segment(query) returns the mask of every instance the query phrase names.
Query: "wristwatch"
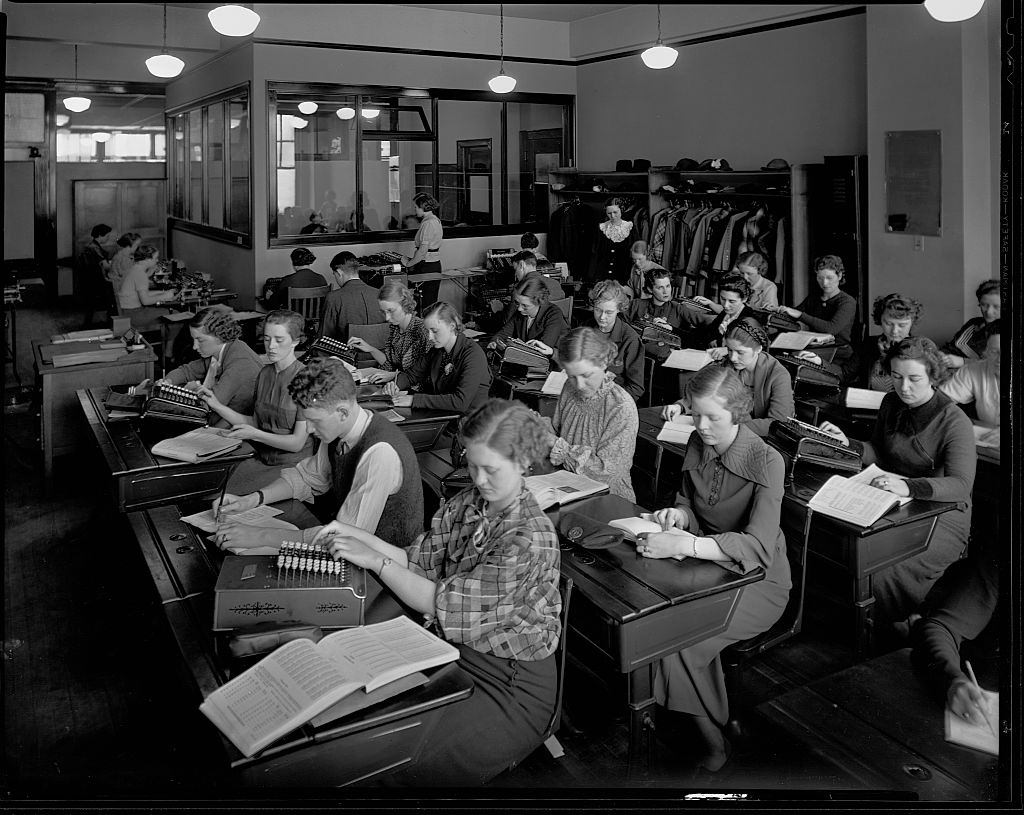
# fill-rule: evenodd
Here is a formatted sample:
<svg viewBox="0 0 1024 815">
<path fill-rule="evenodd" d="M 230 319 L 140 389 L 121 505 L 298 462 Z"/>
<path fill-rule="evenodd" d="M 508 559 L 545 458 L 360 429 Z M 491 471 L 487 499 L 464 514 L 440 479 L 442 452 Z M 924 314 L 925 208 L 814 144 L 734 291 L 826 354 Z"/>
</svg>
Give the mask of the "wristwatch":
<svg viewBox="0 0 1024 815">
<path fill-rule="evenodd" d="M 378 571 L 378 576 L 380 577 L 385 567 L 389 565 L 394 561 L 389 557 L 383 557 L 381 566 Z"/>
</svg>

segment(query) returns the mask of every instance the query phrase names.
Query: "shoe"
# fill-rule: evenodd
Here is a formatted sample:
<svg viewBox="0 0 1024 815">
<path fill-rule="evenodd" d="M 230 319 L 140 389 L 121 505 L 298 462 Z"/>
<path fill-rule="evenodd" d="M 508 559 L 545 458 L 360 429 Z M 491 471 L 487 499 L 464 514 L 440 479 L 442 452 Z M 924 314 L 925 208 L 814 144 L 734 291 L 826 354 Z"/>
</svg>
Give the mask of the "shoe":
<svg viewBox="0 0 1024 815">
<path fill-rule="evenodd" d="M 710 773 L 718 773 L 728 764 L 732 757 L 733 751 L 731 742 L 726 737 L 725 742 L 725 753 L 724 757 L 718 756 L 712 758 L 712 756 L 706 756 L 702 758 L 698 765 L 698 772 L 702 771 Z"/>
</svg>

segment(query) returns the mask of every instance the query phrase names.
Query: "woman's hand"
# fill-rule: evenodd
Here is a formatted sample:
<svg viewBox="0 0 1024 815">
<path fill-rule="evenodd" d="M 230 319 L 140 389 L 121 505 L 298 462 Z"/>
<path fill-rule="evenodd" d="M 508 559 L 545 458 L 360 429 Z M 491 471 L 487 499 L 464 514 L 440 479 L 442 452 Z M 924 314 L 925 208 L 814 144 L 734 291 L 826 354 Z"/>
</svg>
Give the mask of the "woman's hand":
<svg viewBox="0 0 1024 815">
<path fill-rule="evenodd" d="M 942 353 L 941 355 L 947 367 L 954 369 L 958 369 L 964 366 L 966 361 L 965 358 L 958 355 L 946 353 Z"/>
<path fill-rule="evenodd" d="M 820 356 L 810 351 L 803 350 L 796 353 L 797 358 L 804 360 L 819 366 L 823 364 L 822 360 Z"/>
<path fill-rule="evenodd" d="M 349 562 L 378 574 L 381 565 L 382 557 L 378 552 L 359 539 L 346 535 L 338 535 L 333 538 L 328 547 L 328 551 L 335 560 L 344 559 Z"/>
<path fill-rule="evenodd" d="M 227 520 L 219 523 L 213 539 L 217 546 L 223 550 L 242 550 L 269 547 L 278 548 L 280 543 L 280 532 L 278 531 L 276 540 L 274 534 L 275 530 L 258 527 Z"/>
<path fill-rule="evenodd" d="M 400 263 L 404 267 L 409 267 L 412 260 L 412 256 L 402 256 Z"/>
<path fill-rule="evenodd" d="M 909 497 L 910 493 L 908 485 L 904 479 L 900 477 L 887 474 L 874 478 L 870 483 L 871 486 L 890 492 L 898 496 L 905 497 Z"/>
<path fill-rule="evenodd" d="M 186 383 L 182 386 L 187 390 L 194 392 L 198 392 L 203 385 L 197 380 L 193 380 Z"/>
<path fill-rule="evenodd" d="M 392 397 L 392 402 L 395 407 L 412 407 L 413 401 L 413 396 L 404 393 Z"/>
<path fill-rule="evenodd" d="M 497 314 L 503 312 L 505 308 L 505 304 L 500 300 L 495 299 L 490 301 L 489 305 L 492 313 Z"/>
<path fill-rule="evenodd" d="M 384 385 L 382 389 L 383 394 L 392 397 L 396 397 L 402 392 L 398 387 L 396 382 L 388 380 Z"/>
<path fill-rule="evenodd" d="M 546 344 L 536 339 L 527 341 L 527 345 L 537 350 L 546 355 L 551 356 L 555 350 Z"/>
<path fill-rule="evenodd" d="M 224 434 L 227 438 L 247 440 L 256 439 L 260 433 L 259 429 L 254 426 L 246 424 L 234 424 L 229 431 Z"/>
<path fill-rule="evenodd" d="M 328 547 L 331 539 L 337 536 L 345 536 L 352 537 L 357 536 L 359 531 L 357 527 L 348 524 L 340 521 L 334 520 L 320 528 L 312 540 L 312 544 L 317 546 Z"/>
<path fill-rule="evenodd" d="M 671 403 L 664 406 L 661 413 L 661 418 L 665 420 L 670 421 L 683 413 L 683 407 L 677 402 Z"/>
<path fill-rule="evenodd" d="M 686 533 L 668 532 L 661 532 L 638 537 L 637 551 L 644 557 L 659 559 L 676 557 L 682 555 L 693 548 L 691 543 L 695 536 Z"/>
<path fill-rule="evenodd" d="M 845 446 L 849 447 L 849 440 L 845 433 L 837 426 L 827 421 L 823 421 L 819 426 L 819 430 L 820 430 L 836 438 L 839 442 Z"/>
<path fill-rule="evenodd" d="M 949 709 L 956 715 L 976 725 L 986 725 L 985 713 L 985 700 L 982 690 L 963 676 L 952 681 L 947 693 L 947 701 Z"/>
<path fill-rule="evenodd" d="M 719 361 L 727 357 L 728 353 L 729 353 L 728 348 L 722 347 L 715 347 L 707 349 L 707 352 L 710 358 L 715 361 Z"/>
<path fill-rule="evenodd" d="M 223 407 L 222 404 L 216 396 L 213 390 L 207 387 L 201 385 L 196 390 L 197 394 L 201 397 L 210 408 Z"/>
<path fill-rule="evenodd" d="M 383 384 L 392 382 L 397 376 L 397 372 L 387 371 L 379 371 L 371 374 L 367 377 L 367 381 L 372 384 Z"/>
<path fill-rule="evenodd" d="M 683 511 L 677 508 L 667 508 L 656 511 L 651 515 L 653 521 L 659 524 L 664 531 L 674 528 L 685 529 L 688 525 L 689 520 L 687 514 Z"/>
<path fill-rule="evenodd" d="M 795 319 L 799 319 L 802 315 L 802 312 L 794 308 L 781 305 L 775 309 L 776 313 L 783 313 Z"/>
<path fill-rule="evenodd" d="M 713 301 L 706 297 L 699 295 L 697 295 L 691 298 L 694 301 L 704 306 L 712 308 L 716 305 Z"/>
<path fill-rule="evenodd" d="M 346 344 L 351 348 L 364 351 L 369 351 L 370 347 L 368 343 L 362 337 L 350 337 Z"/>
<path fill-rule="evenodd" d="M 223 502 L 219 498 L 214 500 L 211 505 L 211 509 L 216 517 L 218 513 L 225 514 L 236 513 L 246 511 L 259 505 L 259 497 L 255 492 L 244 496 L 237 496 L 229 493 L 224 495 Z"/>
</svg>

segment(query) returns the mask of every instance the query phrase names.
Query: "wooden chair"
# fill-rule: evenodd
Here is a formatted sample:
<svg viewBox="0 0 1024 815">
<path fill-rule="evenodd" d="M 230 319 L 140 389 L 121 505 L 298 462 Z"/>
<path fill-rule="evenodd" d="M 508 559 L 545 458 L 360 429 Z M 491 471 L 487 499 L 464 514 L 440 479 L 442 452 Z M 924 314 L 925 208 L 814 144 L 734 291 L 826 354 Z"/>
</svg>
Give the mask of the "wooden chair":
<svg viewBox="0 0 1024 815">
<path fill-rule="evenodd" d="M 320 335 L 324 299 L 331 289 L 329 285 L 316 287 L 288 287 L 286 294 L 287 308 L 300 314 L 305 319 L 307 336 L 315 337 Z"/>
<path fill-rule="evenodd" d="M 571 323 L 573 308 L 573 296 L 549 301 L 551 304 L 559 308 L 562 312 L 567 324 Z"/>
</svg>

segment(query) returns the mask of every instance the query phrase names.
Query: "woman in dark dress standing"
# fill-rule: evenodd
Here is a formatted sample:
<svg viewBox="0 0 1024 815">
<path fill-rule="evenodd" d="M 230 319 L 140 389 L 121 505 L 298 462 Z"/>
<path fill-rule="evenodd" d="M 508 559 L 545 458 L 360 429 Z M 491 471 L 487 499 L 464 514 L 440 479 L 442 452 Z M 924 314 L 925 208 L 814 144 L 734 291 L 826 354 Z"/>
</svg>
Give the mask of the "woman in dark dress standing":
<svg viewBox="0 0 1024 815">
<path fill-rule="evenodd" d="M 622 213 L 626 206 L 624 199 L 612 197 L 605 204 L 606 220 L 599 224 L 591 260 L 590 279 L 595 282 L 610 278 L 623 285 L 628 284 L 632 268 L 631 246 L 640 238 L 634 223 L 622 219 Z"/>
</svg>

